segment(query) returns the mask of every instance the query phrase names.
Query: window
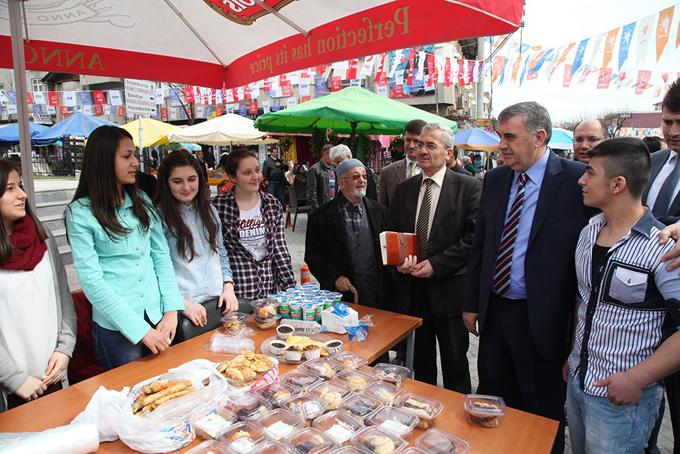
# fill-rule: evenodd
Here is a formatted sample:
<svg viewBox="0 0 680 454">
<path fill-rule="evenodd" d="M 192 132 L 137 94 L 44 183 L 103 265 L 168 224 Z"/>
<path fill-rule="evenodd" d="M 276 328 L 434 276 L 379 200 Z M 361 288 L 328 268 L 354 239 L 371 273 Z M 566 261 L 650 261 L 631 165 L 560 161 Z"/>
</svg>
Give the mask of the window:
<svg viewBox="0 0 680 454">
<path fill-rule="evenodd" d="M 33 78 L 35 79 L 31 79 L 32 91 L 37 92 L 41 92 L 46 91 L 46 87 L 42 82 L 40 78 Z"/>
</svg>

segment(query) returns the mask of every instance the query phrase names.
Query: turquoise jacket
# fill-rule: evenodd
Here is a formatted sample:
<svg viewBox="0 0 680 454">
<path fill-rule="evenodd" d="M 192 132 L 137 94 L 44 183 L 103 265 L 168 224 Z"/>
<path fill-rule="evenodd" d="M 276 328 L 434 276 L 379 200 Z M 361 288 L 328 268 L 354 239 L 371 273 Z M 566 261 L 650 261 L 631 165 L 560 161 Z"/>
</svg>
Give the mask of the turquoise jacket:
<svg viewBox="0 0 680 454">
<path fill-rule="evenodd" d="M 117 217 L 122 226 L 132 230 L 127 235 L 111 240 L 92 213 L 89 197 L 84 197 L 71 203 L 66 212 L 66 225 L 74 263 L 79 281 L 93 309 L 93 320 L 101 327 L 120 332 L 136 345 L 145 335 L 150 327 L 144 318 L 144 313 L 154 325 L 160 321 L 164 312 L 183 310 L 183 302 L 179 292 L 161 221 L 155 209 L 147 208 L 150 215 L 150 225 L 148 231 L 143 229 L 132 208 L 132 200 L 126 191 L 124 205 L 117 207 Z M 145 194 L 139 193 L 150 208 L 151 203 Z"/>
</svg>

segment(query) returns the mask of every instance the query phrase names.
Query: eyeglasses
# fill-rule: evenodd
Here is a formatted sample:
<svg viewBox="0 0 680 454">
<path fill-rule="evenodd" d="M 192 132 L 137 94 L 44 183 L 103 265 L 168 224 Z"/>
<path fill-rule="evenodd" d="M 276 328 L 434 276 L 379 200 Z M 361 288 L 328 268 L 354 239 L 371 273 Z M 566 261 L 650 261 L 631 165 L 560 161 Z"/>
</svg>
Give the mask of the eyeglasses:
<svg viewBox="0 0 680 454">
<path fill-rule="evenodd" d="M 443 148 L 445 147 L 434 142 L 429 142 L 425 143 L 419 141 L 417 144 L 417 148 L 421 149 L 425 148 L 429 151 L 433 151 L 438 149 L 439 148 Z"/>
<path fill-rule="evenodd" d="M 368 179 L 368 175 L 366 174 L 354 174 L 352 175 L 344 175 L 340 178 L 351 178 L 354 182 L 361 180 L 361 179 L 366 180 Z"/>
</svg>

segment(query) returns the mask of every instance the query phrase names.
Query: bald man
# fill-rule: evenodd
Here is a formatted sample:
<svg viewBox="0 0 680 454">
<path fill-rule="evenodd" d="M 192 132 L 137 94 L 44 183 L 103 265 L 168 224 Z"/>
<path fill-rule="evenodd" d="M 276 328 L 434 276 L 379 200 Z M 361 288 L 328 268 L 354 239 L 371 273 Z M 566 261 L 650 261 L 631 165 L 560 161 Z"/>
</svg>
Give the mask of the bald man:
<svg viewBox="0 0 680 454">
<path fill-rule="evenodd" d="M 579 123 L 574 130 L 574 142 L 573 146 L 574 150 L 574 158 L 578 161 L 588 164 L 590 160 L 588 153 L 590 150 L 607 138 L 606 132 L 601 122 L 596 119 L 587 119 Z"/>
</svg>

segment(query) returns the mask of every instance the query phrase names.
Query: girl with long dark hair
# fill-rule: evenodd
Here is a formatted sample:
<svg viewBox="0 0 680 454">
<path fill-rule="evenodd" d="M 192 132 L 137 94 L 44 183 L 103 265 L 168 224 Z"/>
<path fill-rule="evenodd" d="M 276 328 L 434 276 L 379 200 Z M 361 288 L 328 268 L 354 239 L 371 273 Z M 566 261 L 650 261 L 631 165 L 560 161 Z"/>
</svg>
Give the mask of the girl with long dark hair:
<svg viewBox="0 0 680 454">
<path fill-rule="evenodd" d="M 66 213 L 67 232 L 79 281 L 93 309 L 93 333 L 97 357 L 105 371 L 144 356 L 145 348 L 155 354 L 165 351 L 174 337 L 177 324 L 177 311 L 183 308 L 160 218 L 149 198 L 136 188 L 136 175 L 139 165 L 131 135 L 123 129 L 115 126 L 102 126 L 93 131 L 87 142 L 84 155 L 82 172 L 74 198 Z"/>
<path fill-rule="evenodd" d="M 222 222 L 222 228 L 225 244 L 232 266 L 235 291 L 241 309 L 248 307 L 248 301 L 264 298 L 280 290 L 295 286 L 296 283 L 284 234 L 282 206 L 274 196 L 259 190 L 262 177 L 259 163 L 255 155 L 247 149 L 237 149 L 229 154 L 225 161 L 225 170 L 234 187 L 231 191 L 217 196 L 212 200 Z"/>
<path fill-rule="evenodd" d="M 55 240 L 32 212 L 20 181 L 19 171 L 12 161 L 0 159 L 0 264 L 0 411 L 17 406 L 24 402 L 61 388 L 66 382 L 66 370 L 75 345 L 75 313 L 64 266 Z"/>
<path fill-rule="evenodd" d="M 207 182 L 200 163 L 187 150 L 181 149 L 171 153 L 161 162 L 158 173 L 158 185 L 155 201 L 164 222 L 166 236 L 180 292 L 184 301 L 184 315 L 197 326 L 205 326 L 208 320 L 206 307 L 201 304 L 217 298 L 217 308 L 224 306 L 224 312 L 234 311 L 238 309 L 238 302 L 234 292 L 233 280 L 228 256 L 223 241 L 221 224 L 216 210 L 211 204 L 206 188 Z"/>
</svg>

